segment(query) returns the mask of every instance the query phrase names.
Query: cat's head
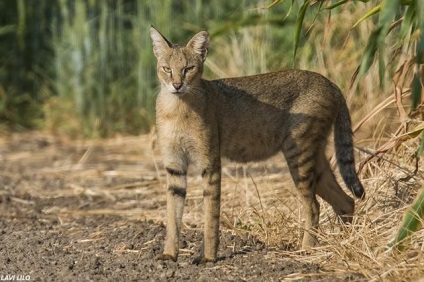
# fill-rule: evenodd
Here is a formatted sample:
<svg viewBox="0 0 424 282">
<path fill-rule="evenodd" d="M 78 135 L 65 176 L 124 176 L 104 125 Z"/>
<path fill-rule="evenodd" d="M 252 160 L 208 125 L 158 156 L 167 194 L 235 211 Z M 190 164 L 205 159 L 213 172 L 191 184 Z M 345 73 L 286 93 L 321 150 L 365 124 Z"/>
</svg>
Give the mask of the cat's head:
<svg viewBox="0 0 424 282">
<path fill-rule="evenodd" d="M 157 59 L 157 74 L 161 83 L 161 87 L 166 89 L 169 92 L 181 96 L 188 92 L 190 89 L 194 89 L 199 83 L 203 72 L 203 63 L 207 56 L 209 40 L 208 32 L 202 31 L 198 33 L 184 46 L 173 44 L 158 32 L 155 28 L 151 27 L 150 34 L 153 44 L 153 50 L 154 54 Z"/>
</svg>

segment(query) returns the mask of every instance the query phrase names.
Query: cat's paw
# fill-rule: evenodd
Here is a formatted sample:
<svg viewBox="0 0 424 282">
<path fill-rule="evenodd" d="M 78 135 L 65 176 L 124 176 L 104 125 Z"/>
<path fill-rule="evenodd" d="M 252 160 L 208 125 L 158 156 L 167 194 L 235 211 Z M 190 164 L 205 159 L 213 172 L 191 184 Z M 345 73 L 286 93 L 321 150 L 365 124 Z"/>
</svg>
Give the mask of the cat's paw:
<svg viewBox="0 0 424 282">
<path fill-rule="evenodd" d="M 200 257 L 196 257 L 192 262 L 192 264 L 197 265 L 204 265 L 208 263 L 215 263 L 216 261 L 216 259 L 209 259 L 202 256 L 198 256 Z"/>
<path fill-rule="evenodd" d="M 171 260 L 175 262 L 177 261 L 177 256 L 173 256 L 168 254 L 163 253 L 158 255 L 154 258 L 157 260 Z"/>
</svg>

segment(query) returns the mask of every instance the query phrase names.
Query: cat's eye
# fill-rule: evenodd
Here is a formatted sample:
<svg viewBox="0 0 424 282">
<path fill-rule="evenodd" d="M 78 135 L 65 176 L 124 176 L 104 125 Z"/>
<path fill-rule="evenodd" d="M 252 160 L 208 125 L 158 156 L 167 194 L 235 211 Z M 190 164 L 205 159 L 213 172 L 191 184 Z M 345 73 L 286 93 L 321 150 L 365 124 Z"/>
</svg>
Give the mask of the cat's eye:
<svg viewBox="0 0 424 282">
<path fill-rule="evenodd" d="M 183 73 L 185 76 L 186 73 L 191 71 L 195 69 L 195 66 L 189 66 L 183 69 Z"/>
<path fill-rule="evenodd" d="M 173 72 L 172 71 L 171 68 L 167 67 L 162 67 L 162 68 L 164 72 L 169 74 Z"/>
</svg>

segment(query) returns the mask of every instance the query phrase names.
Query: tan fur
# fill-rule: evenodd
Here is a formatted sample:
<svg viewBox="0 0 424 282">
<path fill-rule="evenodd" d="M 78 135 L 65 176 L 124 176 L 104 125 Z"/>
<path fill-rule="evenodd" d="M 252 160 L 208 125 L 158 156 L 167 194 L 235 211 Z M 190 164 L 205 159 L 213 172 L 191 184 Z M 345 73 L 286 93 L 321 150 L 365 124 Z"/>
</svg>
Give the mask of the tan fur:
<svg viewBox="0 0 424 282">
<path fill-rule="evenodd" d="M 216 261 L 219 242 L 220 197 L 221 181 L 221 156 L 237 162 L 262 161 L 280 152 L 285 155 L 292 177 L 303 204 L 305 216 L 305 229 L 302 245 L 304 249 L 314 246 L 317 240 L 314 234 L 317 230 L 319 221 L 319 205 L 316 198 L 316 193 L 330 204 L 334 210 L 344 221 L 349 222 L 354 210 L 354 200 L 344 192 L 336 181 L 324 153 L 327 138 L 334 125 L 336 150 L 339 167 L 346 184 L 356 196 L 363 197 L 364 192 L 354 170 L 353 146 L 350 119 L 344 98 L 337 86 L 319 74 L 300 70 L 290 70 L 244 77 L 208 81 L 202 79 L 203 63 L 206 58 L 209 41 L 208 34 L 204 31 L 197 34 L 184 46 L 173 45 L 156 30 L 151 28 L 154 53 L 157 59 L 157 72 L 161 87 L 156 106 L 158 139 L 162 152 L 167 173 L 167 232 L 164 252 L 158 259 L 177 259 L 179 247 L 179 236 L 187 185 L 186 176 L 189 164 L 196 163 L 201 169 L 204 182 L 204 252 L 195 262 Z"/>
</svg>

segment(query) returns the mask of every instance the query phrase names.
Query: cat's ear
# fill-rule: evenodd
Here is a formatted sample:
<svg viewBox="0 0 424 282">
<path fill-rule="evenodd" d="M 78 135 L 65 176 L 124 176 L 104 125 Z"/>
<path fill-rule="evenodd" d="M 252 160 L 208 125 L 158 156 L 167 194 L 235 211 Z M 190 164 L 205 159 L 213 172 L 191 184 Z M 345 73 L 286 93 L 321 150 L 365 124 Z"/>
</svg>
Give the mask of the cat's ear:
<svg viewBox="0 0 424 282">
<path fill-rule="evenodd" d="M 209 40 L 209 35 L 207 31 L 202 31 L 198 33 L 187 43 L 186 47 L 187 47 L 191 48 L 194 52 L 202 56 L 203 61 L 205 60 L 208 52 Z"/>
<path fill-rule="evenodd" d="M 153 50 L 155 57 L 159 58 L 163 52 L 170 48 L 171 48 L 172 44 L 163 36 L 152 26 L 150 29 L 150 36 L 152 40 L 153 46 Z"/>
</svg>

